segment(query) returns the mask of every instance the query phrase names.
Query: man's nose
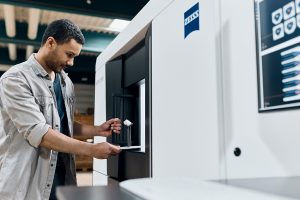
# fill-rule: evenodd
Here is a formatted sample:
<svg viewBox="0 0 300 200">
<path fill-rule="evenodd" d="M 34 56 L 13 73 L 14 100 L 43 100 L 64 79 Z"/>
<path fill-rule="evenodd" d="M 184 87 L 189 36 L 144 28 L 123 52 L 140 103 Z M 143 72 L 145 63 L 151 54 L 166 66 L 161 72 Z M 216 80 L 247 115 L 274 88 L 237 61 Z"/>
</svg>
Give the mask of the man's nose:
<svg viewBox="0 0 300 200">
<path fill-rule="evenodd" d="M 74 62 L 74 58 L 73 58 L 69 60 L 68 59 L 67 64 L 69 66 L 73 66 Z"/>
</svg>

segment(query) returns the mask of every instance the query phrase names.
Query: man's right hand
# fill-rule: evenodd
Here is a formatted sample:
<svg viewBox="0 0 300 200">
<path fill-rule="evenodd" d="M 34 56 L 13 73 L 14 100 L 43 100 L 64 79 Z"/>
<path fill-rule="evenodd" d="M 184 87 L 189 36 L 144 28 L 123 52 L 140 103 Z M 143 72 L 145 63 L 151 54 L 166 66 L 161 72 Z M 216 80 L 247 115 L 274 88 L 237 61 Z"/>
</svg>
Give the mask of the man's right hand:
<svg viewBox="0 0 300 200">
<path fill-rule="evenodd" d="M 106 142 L 94 144 L 77 140 L 67 136 L 57 131 L 50 128 L 49 129 L 45 135 L 44 135 L 40 144 L 40 146 L 56 151 L 61 152 L 68 153 L 72 153 L 77 155 L 81 155 L 90 156 L 100 159 L 106 159 L 110 156 L 119 154 L 121 151 L 120 147 L 111 144 Z"/>
<path fill-rule="evenodd" d="M 118 146 L 116 146 L 106 142 L 102 142 L 104 143 L 98 143 L 93 145 L 91 150 L 93 151 L 91 153 L 92 157 L 99 159 L 106 159 L 110 156 L 119 154 L 121 151 L 120 147 Z"/>
</svg>

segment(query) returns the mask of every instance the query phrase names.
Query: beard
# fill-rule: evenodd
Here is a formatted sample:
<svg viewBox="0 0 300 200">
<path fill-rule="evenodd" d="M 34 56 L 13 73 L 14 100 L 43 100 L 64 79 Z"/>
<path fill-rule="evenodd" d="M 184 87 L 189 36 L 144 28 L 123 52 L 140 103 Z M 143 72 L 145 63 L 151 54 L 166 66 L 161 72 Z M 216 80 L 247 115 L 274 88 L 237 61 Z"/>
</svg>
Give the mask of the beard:
<svg viewBox="0 0 300 200">
<path fill-rule="evenodd" d="M 52 54 L 47 57 L 48 58 L 45 62 L 48 68 L 55 72 L 55 73 L 59 73 L 68 66 L 65 66 L 67 65 L 61 63 L 57 58 L 59 58 L 59 57 L 56 52 L 55 50 Z"/>
<path fill-rule="evenodd" d="M 60 64 L 54 61 L 46 61 L 46 63 L 47 67 L 56 73 L 60 73 L 63 69 L 65 67 L 58 65 Z"/>
</svg>

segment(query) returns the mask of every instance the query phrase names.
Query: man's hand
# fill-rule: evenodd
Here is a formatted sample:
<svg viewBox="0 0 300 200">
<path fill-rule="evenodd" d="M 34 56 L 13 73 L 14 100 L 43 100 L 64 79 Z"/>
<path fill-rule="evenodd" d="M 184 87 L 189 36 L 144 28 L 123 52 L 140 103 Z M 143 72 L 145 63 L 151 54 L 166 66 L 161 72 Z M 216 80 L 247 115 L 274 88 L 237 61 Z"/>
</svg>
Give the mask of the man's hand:
<svg viewBox="0 0 300 200">
<path fill-rule="evenodd" d="M 120 147 L 118 146 L 116 146 L 106 142 L 102 142 L 104 143 L 98 143 L 93 145 L 92 150 L 92 157 L 99 159 L 106 159 L 110 156 L 116 155 L 120 153 L 121 151 Z"/>
<path fill-rule="evenodd" d="M 121 120 L 117 118 L 112 118 L 114 119 L 111 119 L 107 121 L 101 125 L 97 127 L 97 135 L 99 135 L 107 137 L 112 135 L 112 132 L 119 134 L 120 134 L 121 128 Z"/>
<path fill-rule="evenodd" d="M 106 142 L 94 144 L 77 140 L 67 136 L 57 131 L 50 128 L 49 128 L 46 134 L 44 135 L 40 144 L 41 147 L 43 147 L 57 151 L 67 153 L 72 153 L 77 155 L 81 155 L 94 157 L 100 159 L 106 159 L 110 156 L 119 154 L 121 151 L 120 147 L 118 146 L 113 145 Z"/>
</svg>

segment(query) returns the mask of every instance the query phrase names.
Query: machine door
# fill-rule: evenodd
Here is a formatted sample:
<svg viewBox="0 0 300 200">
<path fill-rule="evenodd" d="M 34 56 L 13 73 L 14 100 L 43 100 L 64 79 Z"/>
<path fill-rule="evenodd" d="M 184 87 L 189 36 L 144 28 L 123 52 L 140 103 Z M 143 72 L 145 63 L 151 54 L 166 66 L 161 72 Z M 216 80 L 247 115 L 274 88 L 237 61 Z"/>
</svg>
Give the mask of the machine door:
<svg viewBox="0 0 300 200">
<path fill-rule="evenodd" d="M 115 117 L 120 118 L 123 123 L 127 119 L 133 124 L 130 126 L 122 125 L 122 130 L 120 135 L 113 134 L 111 137 L 107 138 L 107 141 L 113 144 L 119 145 L 124 148 L 121 153 L 117 156 L 109 158 L 107 164 L 107 171 L 109 176 L 119 181 L 136 178 L 151 177 L 151 136 L 150 129 L 151 125 L 150 108 L 149 73 L 149 40 L 144 40 L 126 54 L 111 61 L 106 64 L 106 106 L 107 120 Z"/>
</svg>

